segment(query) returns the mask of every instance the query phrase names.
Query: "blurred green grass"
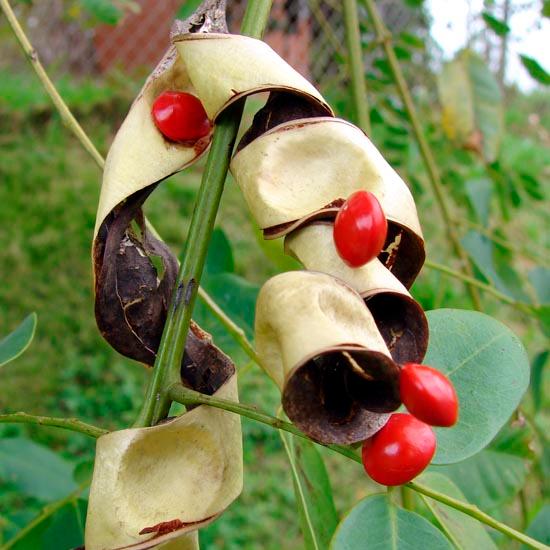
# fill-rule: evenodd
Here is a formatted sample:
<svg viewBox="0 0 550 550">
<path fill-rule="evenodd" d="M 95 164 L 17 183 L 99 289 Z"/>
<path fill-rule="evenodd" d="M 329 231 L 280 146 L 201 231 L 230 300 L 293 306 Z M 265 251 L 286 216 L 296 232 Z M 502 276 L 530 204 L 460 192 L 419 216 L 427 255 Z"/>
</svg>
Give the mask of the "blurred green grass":
<svg viewBox="0 0 550 550">
<path fill-rule="evenodd" d="M 141 401 L 147 377 L 145 369 L 113 352 L 100 337 L 94 322 L 90 249 L 101 173 L 45 103 L 36 83 L 31 94 L 25 81 L 13 81 L 9 102 L 0 104 L 2 118 L 0 124 L 0 264 L 3 268 L 0 289 L 0 335 L 9 332 L 30 310 L 39 313 L 36 338 L 28 352 L 0 372 L 0 411 L 25 410 L 32 413 L 65 416 L 73 415 L 108 428 L 120 428 L 132 422 Z M 245 448 L 245 489 L 242 496 L 221 518 L 200 534 L 207 548 L 243 548 L 288 549 L 301 547 L 291 479 L 278 435 L 273 430 L 245 419 L 243 425 Z M 227 183 L 217 221 L 232 242 L 236 273 L 257 285 L 287 265 L 281 257 L 280 242 L 267 256 L 258 239 L 258 230 L 251 220 L 236 185 L 231 180 Z M 175 251 L 182 250 L 203 163 L 164 182 L 148 202 L 146 212 L 162 236 Z M 471 307 L 461 284 L 426 268 L 412 291 L 425 307 Z M 104 153 L 123 114 L 118 105 L 123 102 L 113 91 L 96 93 L 98 109 L 83 109 L 83 126 Z M 323 451 L 334 484 L 337 509 L 341 513 L 373 488 L 357 466 Z M 74 459 L 83 460 L 93 457 L 93 442 L 78 435 L 33 427 L 0 425 L 0 435 L 26 434 Z M 420 178 L 422 186 L 416 196 L 431 259 L 453 265 L 442 228 L 434 214 L 435 205 L 425 182 Z M 547 243 L 543 206 L 536 204 L 518 212 L 507 227 L 507 233 L 522 242 Z M 537 326 L 513 310 L 485 296 L 485 310 L 510 325 L 535 354 L 545 343 Z M 261 372 L 255 367 L 242 378 L 240 398 L 274 414 L 278 405 L 278 392 Z M 20 499 L 6 483 L 0 487 L 0 509 L 36 511 L 40 503 Z M 111 109 L 100 108 L 106 101 L 116 106 Z M 41 108 L 48 116 L 34 116 Z M 248 106 L 246 116 L 250 117 L 254 106 Z M 72 100 L 78 111 L 80 98 Z M 17 88 L 28 90 L 18 97 Z M 81 103 L 89 105 L 85 92 Z M 239 367 L 244 366 L 244 359 L 239 355 Z"/>
</svg>

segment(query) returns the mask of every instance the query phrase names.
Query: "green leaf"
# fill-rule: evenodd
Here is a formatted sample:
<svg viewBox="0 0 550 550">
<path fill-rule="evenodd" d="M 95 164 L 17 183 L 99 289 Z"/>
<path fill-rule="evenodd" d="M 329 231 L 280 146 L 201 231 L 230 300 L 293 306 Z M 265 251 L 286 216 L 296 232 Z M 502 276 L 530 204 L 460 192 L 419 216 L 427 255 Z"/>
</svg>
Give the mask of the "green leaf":
<svg viewBox="0 0 550 550">
<path fill-rule="evenodd" d="M 196 10 L 200 4 L 201 4 L 202 0 L 184 0 L 183 4 L 176 13 L 176 17 L 180 19 L 185 19 L 192 15 Z"/>
<path fill-rule="evenodd" d="M 221 228 L 217 227 L 212 233 L 210 245 L 209 245 L 207 257 L 205 265 L 205 273 L 210 274 L 215 274 L 225 272 L 232 273 L 234 270 L 234 260 L 231 245 L 225 233 Z"/>
<path fill-rule="evenodd" d="M 528 278 L 536 293 L 539 304 L 550 304 L 550 269 L 538 266 L 532 269 L 528 274 Z"/>
<path fill-rule="evenodd" d="M 25 438 L 20 437 L 0 440 L 0 477 L 14 484 L 21 493 L 47 502 L 58 500 L 77 488 L 72 476 L 74 466 L 63 459 L 46 447 L 35 443 Z"/>
<path fill-rule="evenodd" d="M 484 11 L 481 15 L 487 26 L 494 32 L 499 36 L 504 36 L 510 32 L 510 27 L 503 21 L 496 18 L 486 11 Z"/>
<path fill-rule="evenodd" d="M 14 331 L 0 341 L 0 367 L 15 359 L 25 351 L 31 343 L 34 337 L 37 323 L 37 315 L 33 312 L 26 317 Z"/>
<path fill-rule="evenodd" d="M 290 464 L 293 481 L 296 503 L 300 519 L 301 529 L 304 539 L 306 549 L 321 550 L 327 548 L 338 523 L 338 518 L 333 500 L 332 491 L 329 478 L 322 458 L 314 444 L 301 438 L 296 437 L 286 432 L 279 431 Z"/>
<path fill-rule="evenodd" d="M 549 350 L 545 350 L 536 355 L 532 362 L 531 373 L 531 386 L 530 386 L 533 398 L 534 407 L 536 412 L 540 410 L 543 400 L 543 381 L 544 369 L 547 363 L 550 352 Z"/>
<path fill-rule="evenodd" d="M 550 504 L 545 504 L 538 513 L 527 529 L 526 534 L 546 545 L 550 545 Z M 523 544 L 521 548 L 523 550 L 527 550 L 529 547 Z"/>
<path fill-rule="evenodd" d="M 373 495 L 362 500 L 347 514 L 338 527 L 330 546 L 330 550 L 410 550 L 418 548 L 420 541 L 422 550 L 452 550 L 452 545 L 438 529 L 420 515 L 397 507 L 384 495 Z"/>
<path fill-rule="evenodd" d="M 479 223 L 485 226 L 488 225 L 490 213 L 490 207 L 493 190 L 493 184 L 491 180 L 487 178 L 478 178 L 465 181 L 465 189 L 468 199 L 474 210 Z"/>
<path fill-rule="evenodd" d="M 450 62 L 445 64 L 438 78 L 438 87 L 440 100 L 442 107 L 442 125 L 447 137 L 462 147 L 477 151 L 490 163 L 497 157 L 503 132 L 503 110 L 501 93 L 497 82 L 482 59 L 472 51 L 467 49 L 462 51 Z"/>
<path fill-rule="evenodd" d="M 541 15 L 545 17 L 550 18 L 550 0 L 543 0 Z"/>
<path fill-rule="evenodd" d="M 110 0 L 81 0 L 82 6 L 89 13 L 100 22 L 109 25 L 116 25 L 122 16 L 122 11 Z"/>
<path fill-rule="evenodd" d="M 84 527 L 86 514 L 87 502 L 81 499 L 69 503 L 58 510 L 51 516 L 32 529 L 13 546 L 13 550 L 29 550 L 33 549 L 48 550 L 70 550 L 76 548 L 84 543 Z"/>
<path fill-rule="evenodd" d="M 444 474 L 452 480 L 460 489 L 469 501 L 484 510 L 489 510 L 497 508 L 514 497 L 524 485 L 527 472 L 524 460 L 519 457 L 493 450 L 485 450 L 464 461 L 456 464 L 431 467 L 431 471 Z"/>
<path fill-rule="evenodd" d="M 447 309 L 426 312 L 430 329 L 430 342 L 425 362 L 447 375 L 453 383 L 457 391 L 460 407 L 459 420 L 453 428 L 436 428 L 438 447 L 434 460 L 435 464 L 455 463 L 468 458 L 482 449 L 492 440 L 509 418 L 518 405 L 529 384 L 529 365 L 526 353 L 520 341 L 505 325 L 486 315 L 478 312 Z"/>
<path fill-rule="evenodd" d="M 414 34 L 406 32 L 401 32 L 398 38 L 404 43 L 411 47 L 418 49 L 425 49 L 425 40 Z"/>
<path fill-rule="evenodd" d="M 443 530 L 454 544 L 458 550 L 491 550 L 497 547 L 481 523 L 457 510 L 423 495 L 421 495 L 424 501 L 436 518 Z M 464 502 L 466 502 L 466 498 L 457 486 L 447 477 L 438 473 L 428 472 L 419 477 L 418 482 L 434 490 Z"/>
<path fill-rule="evenodd" d="M 542 306 L 535 308 L 534 312 L 541 326 L 544 335 L 550 338 L 550 305 L 542 305 Z"/>
<path fill-rule="evenodd" d="M 520 55 L 521 62 L 532 78 L 544 85 L 550 85 L 550 74 L 534 59 L 528 56 L 524 55 Z"/>
<path fill-rule="evenodd" d="M 539 182 L 535 177 L 530 174 L 525 173 L 521 173 L 519 177 L 523 187 L 530 197 L 538 201 L 545 200 L 545 194 L 543 189 Z"/>
<path fill-rule="evenodd" d="M 471 229 L 461 240 L 462 244 L 477 267 L 490 283 L 503 293 L 517 300 L 524 301 L 529 301 L 529 297 L 523 290 L 521 286 L 521 281 L 511 266 L 509 260 L 503 258 L 497 252 L 491 240 L 477 232 Z"/>
</svg>

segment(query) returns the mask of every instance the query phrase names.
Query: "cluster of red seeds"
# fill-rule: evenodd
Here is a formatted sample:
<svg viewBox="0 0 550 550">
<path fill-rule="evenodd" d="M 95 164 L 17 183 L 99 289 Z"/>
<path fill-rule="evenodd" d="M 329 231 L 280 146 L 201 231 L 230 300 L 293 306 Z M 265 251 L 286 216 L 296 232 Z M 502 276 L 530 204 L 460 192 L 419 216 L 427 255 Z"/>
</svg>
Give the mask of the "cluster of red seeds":
<svg viewBox="0 0 550 550">
<path fill-rule="evenodd" d="M 436 438 L 431 426 L 450 427 L 456 423 L 458 415 L 458 400 L 452 383 L 440 372 L 427 366 L 407 362 L 401 369 L 400 380 L 400 393 L 402 402 L 411 414 L 396 413 L 392 415 L 386 425 L 372 437 L 365 441 L 362 451 L 363 465 L 368 475 L 377 482 L 386 485 L 400 485 L 411 480 L 427 467 L 433 457 L 436 447 Z M 387 221 L 379 202 L 371 192 L 357 191 L 345 201 L 335 220 L 333 236 L 336 248 L 343 261 L 351 267 L 359 267 L 378 257 L 383 247 L 387 232 Z"/>
<path fill-rule="evenodd" d="M 408 482 L 426 468 L 435 453 L 436 439 L 431 426 L 453 426 L 458 418 L 458 401 L 453 385 L 443 374 L 428 366 L 407 363 L 401 368 L 400 387 L 401 400 L 411 414 L 397 413 L 392 415 L 386 425 L 372 437 L 364 442 L 362 453 L 363 465 L 368 475 L 377 482 L 386 485 L 399 485 Z M 337 251 L 344 262 L 351 267 L 356 268 L 366 264 L 379 255 L 386 240 L 387 220 L 377 198 L 369 191 L 357 191 L 346 200 L 335 219 L 333 236 Z M 157 97 L 152 108 L 152 116 L 159 131 L 169 140 L 180 143 L 194 141 L 206 136 L 211 130 L 211 124 L 202 104 L 198 98 L 188 93 L 167 91 Z"/>
</svg>

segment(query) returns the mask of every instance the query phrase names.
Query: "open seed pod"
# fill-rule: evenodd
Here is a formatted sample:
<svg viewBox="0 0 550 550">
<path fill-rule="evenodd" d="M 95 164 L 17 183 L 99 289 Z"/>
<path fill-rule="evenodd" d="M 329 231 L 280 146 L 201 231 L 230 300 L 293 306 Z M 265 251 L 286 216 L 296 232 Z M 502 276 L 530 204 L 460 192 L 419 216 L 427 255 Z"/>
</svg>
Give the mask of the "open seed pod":
<svg viewBox="0 0 550 550">
<path fill-rule="evenodd" d="M 286 234 L 312 219 L 329 219 L 335 216 L 343 201 L 356 190 L 364 189 L 376 194 L 390 225 L 384 258 L 386 265 L 405 286 L 410 286 L 420 270 L 425 256 L 422 234 L 413 198 L 407 186 L 360 129 L 344 120 L 328 117 L 316 117 L 289 121 L 270 129 L 240 149 L 231 161 L 231 171 L 242 190 L 247 203 L 266 238 L 275 238 Z"/>
<path fill-rule="evenodd" d="M 297 271 L 277 275 L 265 283 L 259 294 L 256 308 L 255 337 L 257 349 L 263 367 L 282 390 L 282 405 L 289 419 L 308 436 L 323 443 L 337 443 L 348 444 L 363 440 L 376 432 L 388 419 L 385 413 L 395 410 L 400 404 L 398 383 L 399 367 L 394 363 L 372 316 L 359 295 L 341 281 L 323 273 Z"/>
<path fill-rule="evenodd" d="M 316 105 L 328 116 L 333 112 L 315 87 L 289 65 L 263 41 L 240 35 L 213 33 L 201 33 L 193 34 L 187 33 L 172 38 L 187 69 L 190 79 L 210 118 L 214 121 L 221 111 L 239 99 L 257 93 L 275 90 L 283 92 L 288 91 L 299 96 L 303 96 Z"/>
<path fill-rule="evenodd" d="M 427 350 L 428 338 L 428 325 L 426 317 L 421 307 L 391 272 L 376 258 L 359 268 L 351 268 L 342 261 L 336 250 L 333 237 L 333 224 L 329 222 L 313 222 L 290 233 L 285 239 L 285 251 L 301 262 L 306 269 L 326 273 L 342 280 L 356 291 L 363 297 L 390 352 L 393 359 L 398 363 L 411 362 L 421 363 Z"/>
<path fill-rule="evenodd" d="M 89 500 L 85 544 L 86 550 L 97 550 L 165 548 L 193 548 L 193 539 L 179 541 L 180 537 L 209 523 L 219 516 L 240 493 L 242 488 L 242 446 L 239 416 L 223 410 L 201 405 L 177 417 L 152 427 L 117 431 L 100 437 L 97 444 L 95 465 Z M 221 398 L 237 400 L 237 378 L 235 374 L 214 394 Z M 176 538 L 182 545 L 159 546 Z"/>
</svg>

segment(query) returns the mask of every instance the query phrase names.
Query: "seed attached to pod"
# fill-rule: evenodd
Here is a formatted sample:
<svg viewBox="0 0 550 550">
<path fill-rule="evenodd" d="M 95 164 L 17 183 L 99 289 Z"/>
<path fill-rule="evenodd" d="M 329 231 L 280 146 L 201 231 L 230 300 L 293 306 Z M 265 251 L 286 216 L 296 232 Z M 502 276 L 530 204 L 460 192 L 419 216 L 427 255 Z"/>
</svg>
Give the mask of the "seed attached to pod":
<svg viewBox="0 0 550 550">
<path fill-rule="evenodd" d="M 412 363 L 406 363 L 401 370 L 400 379 L 400 389 L 401 399 L 409 412 L 421 421 L 434 426 L 450 427 L 456 423 L 458 416 L 458 399 L 454 386 L 448 378 L 436 369 L 428 366 Z"/>
<path fill-rule="evenodd" d="M 381 484 L 389 486 L 401 485 L 410 481 L 422 472 L 429 464 L 435 452 L 436 446 L 436 439 L 432 428 L 409 414 L 397 413 L 392 415 L 384 427 L 373 436 L 364 442 L 362 450 L 362 460 L 366 473 L 375 481 Z"/>
<path fill-rule="evenodd" d="M 166 91 L 157 97 L 154 102 L 152 108 L 152 114 L 154 122 L 159 131 L 168 139 L 175 142 L 186 142 L 195 141 L 207 135 L 211 129 L 211 125 L 201 101 L 195 96 L 189 93 L 173 91 Z"/>
<path fill-rule="evenodd" d="M 359 267 L 367 263 L 379 255 L 385 242 L 387 231 L 387 221 L 378 199 L 371 192 L 360 190 L 349 196 L 342 206 L 335 219 L 333 236 L 338 253 L 344 262 L 351 267 Z"/>
</svg>

